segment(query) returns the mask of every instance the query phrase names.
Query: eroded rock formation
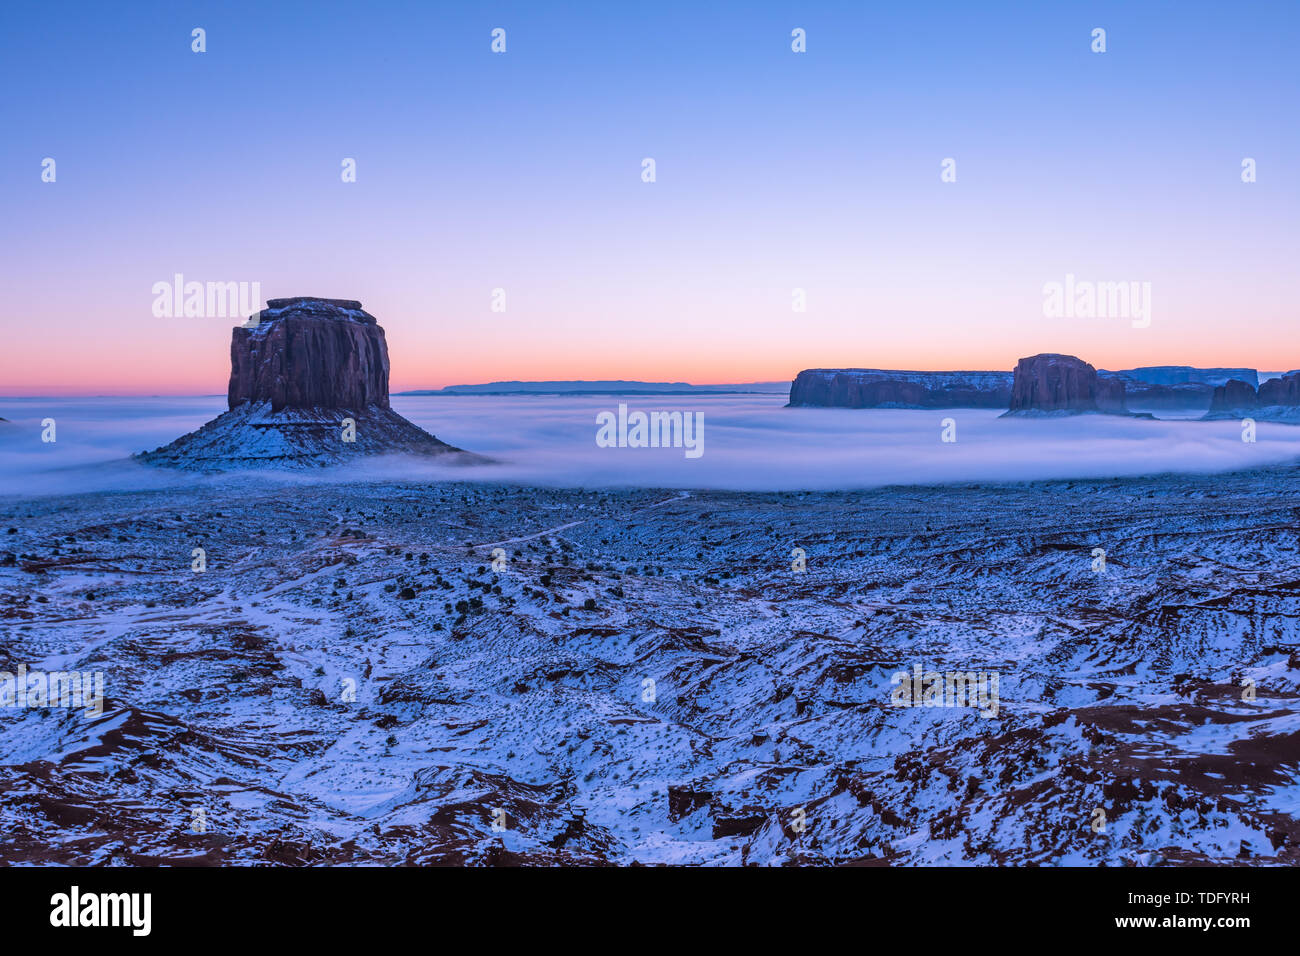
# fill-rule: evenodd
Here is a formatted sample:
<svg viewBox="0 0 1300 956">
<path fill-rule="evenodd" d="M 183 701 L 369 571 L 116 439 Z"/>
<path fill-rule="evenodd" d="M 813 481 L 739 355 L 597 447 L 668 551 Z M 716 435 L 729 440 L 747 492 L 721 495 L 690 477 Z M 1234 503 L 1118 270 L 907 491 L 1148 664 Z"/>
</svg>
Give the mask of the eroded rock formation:
<svg viewBox="0 0 1300 956">
<path fill-rule="evenodd" d="M 1233 378 L 1256 387 L 1259 374 L 1253 369 L 1235 368 L 1201 368 L 1189 366 L 1153 366 L 1116 371 L 1098 371 L 1099 379 L 1118 378 L 1124 385 L 1126 396 L 1126 406 L 1129 410 L 1151 412 L 1206 413 L 1210 408 L 1215 389 Z"/>
<path fill-rule="evenodd" d="M 142 463 L 208 471 L 253 467 L 322 467 L 376 454 L 450 455 L 449 462 L 485 462 L 439 440 L 390 409 L 388 388 L 389 362 L 384 331 L 357 301 L 301 297 L 269 300 L 268 307 L 232 333 L 228 412 L 166 446 L 135 456 Z"/>
<path fill-rule="evenodd" d="M 1203 368 L 1188 366 L 1149 366 L 1123 370 L 1116 373 L 1134 381 L 1152 385 L 1173 386 L 1190 384 L 1214 387 L 1224 384 L 1231 379 L 1248 382 L 1253 387 L 1258 387 L 1258 374 L 1255 369 L 1239 368 Z"/>
<path fill-rule="evenodd" d="M 273 412 L 286 407 L 359 409 L 373 406 L 388 408 L 389 359 L 384 335 L 375 318 L 363 310 L 359 301 L 303 298 L 269 300 L 254 326 L 233 329 L 228 404 L 231 410 L 246 402 L 270 402 Z"/>
<path fill-rule="evenodd" d="M 1270 379 L 1259 385 L 1258 392 L 1258 404 L 1263 407 L 1300 407 L 1300 372 L 1291 372 L 1278 378 Z"/>
<path fill-rule="evenodd" d="M 1300 422 L 1300 372 L 1293 371 L 1279 377 L 1267 380 L 1260 384 L 1257 391 L 1247 382 L 1232 380 L 1216 388 L 1210 408 L 1205 417 L 1209 419 L 1222 419 L 1247 417 L 1292 423 Z"/>
<path fill-rule="evenodd" d="M 1125 414 L 1125 391 L 1122 380 L 1111 378 L 1100 382 L 1096 369 L 1090 364 L 1074 356 L 1051 353 L 1040 354 L 1020 359 L 1015 370 L 1009 410 L 1007 414 L 1071 414 L 1105 412 Z"/>
<path fill-rule="evenodd" d="M 858 408 L 1006 408 L 1011 396 L 1012 373 L 999 371 L 948 371 L 934 372 L 870 369 L 808 369 L 800 372 L 792 383 L 789 404 L 793 406 L 820 406 Z"/>
<path fill-rule="evenodd" d="M 1259 406 L 1258 396 L 1255 388 L 1247 382 L 1233 379 L 1215 388 L 1209 411 L 1211 415 L 1227 414 L 1234 415 L 1238 412 L 1253 410 Z"/>
</svg>

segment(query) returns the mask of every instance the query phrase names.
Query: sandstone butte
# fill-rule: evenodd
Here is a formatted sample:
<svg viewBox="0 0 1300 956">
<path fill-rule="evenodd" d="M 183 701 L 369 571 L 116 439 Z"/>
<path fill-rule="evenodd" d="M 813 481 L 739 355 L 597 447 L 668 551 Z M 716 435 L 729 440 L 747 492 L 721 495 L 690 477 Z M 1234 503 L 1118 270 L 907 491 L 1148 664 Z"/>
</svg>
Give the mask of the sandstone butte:
<svg viewBox="0 0 1300 956">
<path fill-rule="evenodd" d="M 309 297 L 270 299 L 266 308 L 232 331 L 228 410 L 202 427 L 158 449 L 134 456 L 141 463 L 205 471 L 266 467 L 295 469 L 329 466 L 367 456 L 391 454 L 437 457 L 455 465 L 488 461 L 444 443 L 392 410 L 389 398 L 389 356 L 383 328 L 357 301 Z"/>
</svg>

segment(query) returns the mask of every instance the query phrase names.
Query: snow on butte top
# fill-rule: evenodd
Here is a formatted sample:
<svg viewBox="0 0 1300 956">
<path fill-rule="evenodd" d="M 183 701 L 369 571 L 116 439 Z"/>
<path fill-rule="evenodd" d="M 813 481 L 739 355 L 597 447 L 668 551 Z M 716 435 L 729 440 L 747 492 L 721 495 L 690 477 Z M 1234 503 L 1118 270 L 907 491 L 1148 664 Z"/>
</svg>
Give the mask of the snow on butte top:
<svg viewBox="0 0 1300 956">
<path fill-rule="evenodd" d="M 288 316 L 296 316 L 357 322 L 368 325 L 377 325 L 377 319 L 363 310 L 361 302 L 356 300 L 334 299 L 310 296 L 269 299 L 266 307 L 255 316 L 258 326 L 248 326 L 253 329 Z"/>
</svg>

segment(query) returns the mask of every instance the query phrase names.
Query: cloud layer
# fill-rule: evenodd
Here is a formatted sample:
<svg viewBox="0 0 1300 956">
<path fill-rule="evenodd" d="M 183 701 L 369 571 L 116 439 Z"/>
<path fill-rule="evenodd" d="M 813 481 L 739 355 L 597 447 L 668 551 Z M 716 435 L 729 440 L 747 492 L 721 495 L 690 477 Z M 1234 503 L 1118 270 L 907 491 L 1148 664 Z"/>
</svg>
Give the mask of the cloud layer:
<svg viewBox="0 0 1300 956">
<path fill-rule="evenodd" d="M 1130 476 L 1168 472 L 1213 472 L 1285 462 L 1300 458 L 1300 427 L 1259 422 L 1256 443 L 1242 443 L 1240 422 L 1146 421 L 1104 416 L 1045 419 L 1000 419 L 997 412 L 967 409 L 927 411 L 784 408 L 780 396 L 730 396 L 692 398 L 542 397 L 397 397 L 393 408 L 445 441 L 496 459 L 494 466 L 446 469 L 414 461 L 377 460 L 334 473 L 311 473 L 311 479 L 445 478 L 586 487 L 639 486 L 749 490 L 830 490 L 900 484 Z M 131 453 L 160 446 L 221 413 L 225 400 L 215 396 L 179 399 L 8 399 L 0 412 L 12 422 L 0 425 L 0 493 L 22 495 L 175 487 L 247 480 L 249 476 L 201 477 L 140 467 L 126 460 Z M 597 413 L 616 410 L 621 400 L 633 411 L 677 410 L 704 414 L 704 455 L 689 459 L 682 448 L 603 448 L 596 445 Z M 41 442 L 42 418 L 57 420 L 57 443 Z M 941 441 L 945 418 L 955 420 L 956 442 Z M 265 476 L 277 480 L 303 480 L 301 473 Z"/>
</svg>

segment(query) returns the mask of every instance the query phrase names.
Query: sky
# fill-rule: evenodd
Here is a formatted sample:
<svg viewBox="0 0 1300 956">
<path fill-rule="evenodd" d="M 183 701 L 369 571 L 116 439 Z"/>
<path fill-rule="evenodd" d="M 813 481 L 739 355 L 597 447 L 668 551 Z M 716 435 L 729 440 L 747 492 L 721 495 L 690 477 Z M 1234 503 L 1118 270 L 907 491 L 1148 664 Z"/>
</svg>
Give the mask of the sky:
<svg viewBox="0 0 1300 956">
<path fill-rule="evenodd" d="M 387 331 L 394 390 L 511 379 L 633 379 L 706 383 L 788 380 L 804 367 L 1011 369 L 1018 357 L 1044 351 L 1074 353 L 1102 369 L 1178 363 L 1283 370 L 1300 367 L 1300 127 L 1300 4 L 1279 2 L 697 3 L 226 3 L 6 4 L 0 7 L 0 323 L 0 395 L 223 394 L 229 371 L 230 317 L 155 317 L 155 282 L 257 282 L 263 298 L 304 295 L 359 299 Z M 1149 325 L 1133 318 L 1045 315 L 1044 284 L 1078 281 L 1150 283 Z M 1255 159 L 1256 182 L 1242 182 L 1242 159 Z M 506 52 L 491 51 L 493 29 L 506 30 Z M 806 53 L 791 50 L 793 29 L 806 31 Z M 192 51 L 194 27 L 206 30 L 206 52 Z M 1094 28 L 1106 30 L 1106 52 L 1092 52 Z M 55 182 L 42 181 L 43 159 L 55 159 Z M 356 182 L 343 182 L 343 160 L 355 159 Z M 494 289 L 505 289 L 505 312 L 492 311 Z M 643 159 L 655 160 L 655 182 L 643 182 Z M 942 181 L 944 159 L 955 160 L 956 181 Z"/>
</svg>

